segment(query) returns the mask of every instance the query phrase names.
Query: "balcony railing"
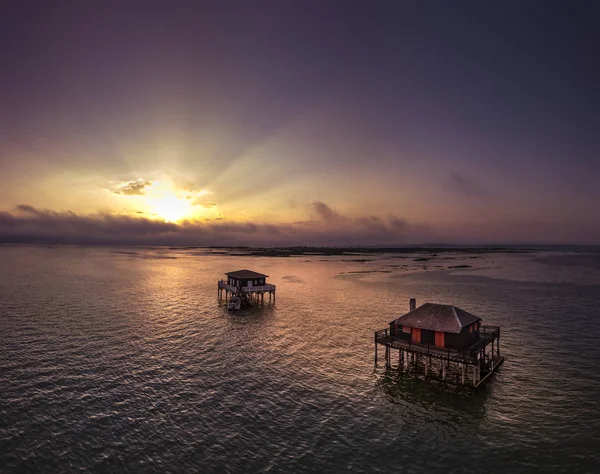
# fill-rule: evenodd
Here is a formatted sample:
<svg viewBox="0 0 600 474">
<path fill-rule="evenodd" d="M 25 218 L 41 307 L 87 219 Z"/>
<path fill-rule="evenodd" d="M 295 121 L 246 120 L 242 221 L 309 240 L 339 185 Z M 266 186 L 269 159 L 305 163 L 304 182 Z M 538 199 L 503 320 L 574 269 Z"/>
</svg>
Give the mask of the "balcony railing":
<svg viewBox="0 0 600 474">
<path fill-rule="evenodd" d="M 246 287 L 242 287 L 242 291 L 246 292 L 259 291 L 257 292 L 264 291 L 275 291 L 276 289 L 276 285 L 268 284 L 264 284 L 266 285 L 258 286 Z"/>
<path fill-rule="evenodd" d="M 452 349 L 433 345 L 418 343 L 395 336 L 390 334 L 389 329 L 384 329 L 375 331 L 375 342 L 377 343 L 410 350 L 421 353 L 434 355 L 457 359 L 461 359 L 472 362 L 477 361 L 478 351 L 484 348 L 495 339 L 498 339 L 500 334 L 500 328 L 496 326 L 481 326 L 480 331 L 480 339 L 472 345 L 464 350 Z"/>
<path fill-rule="evenodd" d="M 247 293 L 255 292 L 259 292 L 276 291 L 276 285 L 268 284 L 258 286 L 244 287 L 240 287 L 228 284 L 225 280 L 220 280 L 218 283 L 218 287 L 232 292 L 237 292 L 241 291 Z"/>
</svg>

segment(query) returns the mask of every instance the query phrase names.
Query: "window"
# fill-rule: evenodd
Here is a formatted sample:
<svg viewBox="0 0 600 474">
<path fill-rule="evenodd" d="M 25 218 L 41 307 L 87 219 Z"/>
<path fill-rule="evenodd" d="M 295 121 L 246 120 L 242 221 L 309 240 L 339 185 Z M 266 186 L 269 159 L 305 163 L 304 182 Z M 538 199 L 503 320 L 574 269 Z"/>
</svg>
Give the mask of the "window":
<svg viewBox="0 0 600 474">
<path fill-rule="evenodd" d="M 410 335 L 411 329 L 412 328 L 405 326 L 402 327 L 402 332 L 407 333 L 409 333 Z"/>
</svg>

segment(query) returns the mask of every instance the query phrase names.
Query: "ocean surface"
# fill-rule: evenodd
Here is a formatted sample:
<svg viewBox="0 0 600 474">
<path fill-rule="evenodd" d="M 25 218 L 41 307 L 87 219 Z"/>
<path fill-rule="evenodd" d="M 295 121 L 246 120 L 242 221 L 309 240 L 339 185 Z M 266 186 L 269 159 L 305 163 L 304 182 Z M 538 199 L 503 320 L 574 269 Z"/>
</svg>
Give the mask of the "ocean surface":
<svg viewBox="0 0 600 474">
<path fill-rule="evenodd" d="M 178 472 L 444 472 L 600 472 L 600 253 L 592 249 L 563 249 L 521 253 L 391 254 L 330 257 L 319 255 L 280 258 L 233 255 L 200 249 L 0 246 L 0 473 L 21 472 Z M 454 304 L 501 328 L 501 353 L 507 359 L 490 381 L 479 389 L 443 388 L 436 383 L 409 379 L 374 363 L 373 333 L 407 310 L 410 296 L 418 301 Z M 225 272 L 245 268 L 266 273 L 277 287 L 276 303 L 231 314 L 217 301 L 217 282 Z"/>
</svg>

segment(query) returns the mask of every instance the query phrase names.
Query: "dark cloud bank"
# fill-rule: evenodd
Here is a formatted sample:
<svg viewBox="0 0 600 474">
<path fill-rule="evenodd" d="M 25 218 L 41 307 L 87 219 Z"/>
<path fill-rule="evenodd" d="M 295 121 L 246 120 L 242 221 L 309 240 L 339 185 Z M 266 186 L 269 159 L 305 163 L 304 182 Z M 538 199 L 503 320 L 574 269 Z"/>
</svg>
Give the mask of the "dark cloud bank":
<svg viewBox="0 0 600 474">
<path fill-rule="evenodd" d="M 378 245 L 412 243 L 420 241 L 427 237 L 427 228 L 410 224 L 406 220 L 393 216 L 385 218 L 370 216 L 356 218 L 341 215 L 322 202 L 315 202 L 310 205 L 314 219 L 288 224 L 277 224 L 238 222 L 229 222 L 225 220 L 214 220 L 174 223 L 170 223 L 139 217 L 109 214 L 79 215 L 72 212 L 58 212 L 50 210 L 42 210 L 26 205 L 20 205 L 12 212 L 0 212 L 0 243 L 76 244 L 153 245 L 238 245 L 261 246 L 290 245 Z"/>
</svg>

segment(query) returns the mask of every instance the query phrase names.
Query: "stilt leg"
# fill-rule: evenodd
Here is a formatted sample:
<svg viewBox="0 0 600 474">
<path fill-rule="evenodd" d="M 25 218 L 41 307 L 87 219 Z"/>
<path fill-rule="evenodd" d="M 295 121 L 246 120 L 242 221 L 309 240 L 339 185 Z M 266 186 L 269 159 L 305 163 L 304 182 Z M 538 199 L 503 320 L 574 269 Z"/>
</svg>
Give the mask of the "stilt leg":
<svg viewBox="0 0 600 474">
<path fill-rule="evenodd" d="M 378 347 L 378 345 L 376 339 L 375 342 L 375 367 L 377 364 Z"/>
</svg>

